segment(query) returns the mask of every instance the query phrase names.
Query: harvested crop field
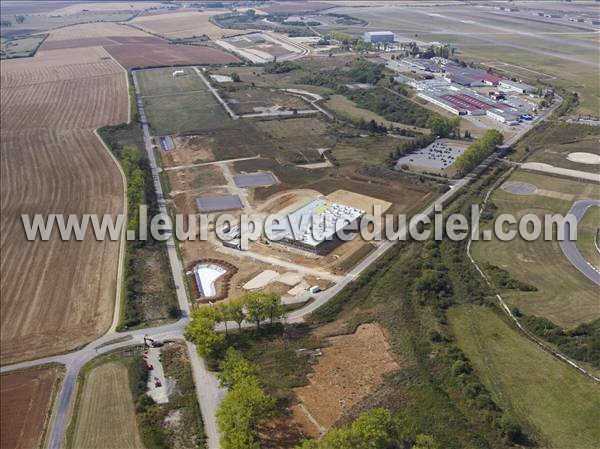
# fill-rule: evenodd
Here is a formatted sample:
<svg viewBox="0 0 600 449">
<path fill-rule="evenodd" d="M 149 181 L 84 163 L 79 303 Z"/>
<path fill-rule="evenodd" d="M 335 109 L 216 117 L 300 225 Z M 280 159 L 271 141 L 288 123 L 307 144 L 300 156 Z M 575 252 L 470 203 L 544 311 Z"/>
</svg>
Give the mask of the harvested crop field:
<svg viewBox="0 0 600 449">
<path fill-rule="evenodd" d="M 32 449 L 40 446 L 52 405 L 53 395 L 56 389 L 62 371 L 57 367 L 47 367 L 1 375 L 0 390 L 1 399 L 0 408 L 2 417 L 0 431 L 0 448 L 15 449 Z"/>
<path fill-rule="evenodd" d="M 217 12 L 186 11 L 155 15 L 140 16 L 131 21 L 132 24 L 145 30 L 170 38 L 181 38 L 206 35 L 211 39 L 221 38 L 237 34 L 244 34 L 245 30 L 229 30 L 221 28 L 213 24 L 209 20 L 210 16 L 216 15 Z"/>
<path fill-rule="evenodd" d="M 151 35 L 144 31 L 134 27 L 112 23 L 95 23 L 64 28 L 52 32 L 49 38 L 45 41 L 40 50 L 45 52 L 51 50 L 97 47 L 101 46 L 126 69 L 154 66 L 194 64 L 225 64 L 239 61 L 236 57 L 219 49 L 203 46 L 170 44 L 167 40 Z"/>
<path fill-rule="evenodd" d="M 122 179 L 117 166 L 93 131 L 95 127 L 125 122 L 128 118 L 127 81 L 123 69 L 102 49 L 95 47 L 88 50 L 60 50 L 44 52 L 27 61 L 7 61 L 2 64 L 2 93 L 0 101 L 2 126 L 0 162 L 2 198 L 1 202 L 0 269 L 2 273 L 1 364 L 10 363 L 69 350 L 95 338 L 110 326 L 115 296 L 119 242 L 106 240 L 98 242 L 89 232 L 83 241 L 62 241 L 55 231 L 48 241 L 28 241 L 23 230 L 20 214 L 74 213 L 115 214 L 123 210 L 123 190 Z"/>
<path fill-rule="evenodd" d="M 310 415 L 319 425 L 321 431 L 329 429 L 347 412 L 357 403 L 376 389 L 382 382 L 387 373 L 399 369 L 399 365 L 389 351 L 389 345 L 381 327 L 377 324 L 364 324 L 359 326 L 354 334 L 330 337 L 330 345 L 322 350 L 323 355 L 319 358 L 313 373 L 309 375 L 310 384 L 294 390 L 301 402 L 301 406 L 295 406 L 294 415 L 304 424 L 307 420 L 302 418 L 303 413 L 306 417 Z M 314 434 L 314 422 L 305 426 L 307 432 Z M 308 422 L 313 421 L 308 417 Z"/>
<path fill-rule="evenodd" d="M 155 44 L 127 44 L 106 47 L 107 51 L 127 69 L 138 67 L 144 67 L 165 65 L 208 64 L 226 64 L 239 62 L 239 59 L 232 55 L 221 50 L 209 47 L 186 45 L 173 45 L 163 42 Z"/>
<path fill-rule="evenodd" d="M 129 386 L 128 371 L 124 364 L 117 362 L 107 362 L 92 369 L 85 378 L 78 408 L 75 412 L 76 419 L 73 425 L 72 448 L 118 449 L 143 449 L 137 428 L 135 414 L 133 397 Z"/>
</svg>

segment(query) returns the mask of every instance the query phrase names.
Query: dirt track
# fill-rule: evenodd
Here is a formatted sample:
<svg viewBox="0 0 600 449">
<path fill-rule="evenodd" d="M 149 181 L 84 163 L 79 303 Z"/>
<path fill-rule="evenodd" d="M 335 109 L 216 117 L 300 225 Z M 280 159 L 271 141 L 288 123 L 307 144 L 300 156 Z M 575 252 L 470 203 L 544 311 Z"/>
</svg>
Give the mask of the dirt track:
<svg viewBox="0 0 600 449">
<path fill-rule="evenodd" d="M 0 101 L 2 126 L 0 159 L 1 165 L 0 242 L 1 298 L 1 363 L 5 364 L 73 349 L 98 336 L 110 326 L 115 295 L 115 284 L 119 242 L 98 242 L 92 237 L 80 242 L 63 242 L 54 234 L 48 242 L 25 240 L 20 214 L 51 213 L 117 213 L 123 210 L 122 181 L 117 166 L 93 133 L 95 127 L 124 122 L 128 117 L 127 83 L 123 69 L 102 49 L 95 47 L 84 51 L 60 50 L 43 52 L 28 60 L 5 61 L 2 65 L 2 93 Z"/>
</svg>

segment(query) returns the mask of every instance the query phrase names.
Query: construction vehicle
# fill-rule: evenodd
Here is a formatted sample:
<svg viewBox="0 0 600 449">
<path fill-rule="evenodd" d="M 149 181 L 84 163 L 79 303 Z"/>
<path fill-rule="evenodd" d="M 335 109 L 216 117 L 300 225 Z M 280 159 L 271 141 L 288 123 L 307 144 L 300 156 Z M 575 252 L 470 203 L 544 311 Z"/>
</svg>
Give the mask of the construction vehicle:
<svg viewBox="0 0 600 449">
<path fill-rule="evenodd" d="M 165 343 L 159 340 L 155 340 L 145 335 L 144 338 L 144 346 L 147 347 L 154 347 L 152 348 L 162 347 L 164 344 Z"/>
</svg>

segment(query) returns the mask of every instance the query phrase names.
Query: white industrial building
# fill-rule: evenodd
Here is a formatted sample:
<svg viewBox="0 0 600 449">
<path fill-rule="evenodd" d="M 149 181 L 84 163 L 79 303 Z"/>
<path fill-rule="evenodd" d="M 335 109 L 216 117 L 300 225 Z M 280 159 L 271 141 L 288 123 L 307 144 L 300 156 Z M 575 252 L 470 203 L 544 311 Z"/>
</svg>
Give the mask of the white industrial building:
<svg viewBox="0 0 600 449">
<path fill-rule="evenodd" d="M 499 109 L 489 109 L 485 112 L 487 116 L 499 122 L 511 126 L 520 124 L 520 115 L 516 112 Z"/>
<path fill-rule="evenodd" d="M 506 90 L 520 93 L 529 94 L 535 93 L 537 91 L 536 87 L 524 83 L 508 80 L 503 80 L 499 82 L 499 87 Z"/>
<path fill-rule="evenodd" d="M 268 234 L 272 235 L 272 241 L 282 243 L 317 254 L 326 254 L 342 242 L 337 233 L 359 229 L 361 217 L 365 214 L 364 210 L 341 204 L 330 202 L 324 199 L 316 199 L 287 215 L 284 220 L 268 229 Z"/>
<path fill-rule="evenodd" d="M 395 39 L 394 33 L 390 31 L 374 31 L 372 32 L 365 32 L 363 38 L 364 41 L 370 43 L 393 43 Z"/>
</svg>

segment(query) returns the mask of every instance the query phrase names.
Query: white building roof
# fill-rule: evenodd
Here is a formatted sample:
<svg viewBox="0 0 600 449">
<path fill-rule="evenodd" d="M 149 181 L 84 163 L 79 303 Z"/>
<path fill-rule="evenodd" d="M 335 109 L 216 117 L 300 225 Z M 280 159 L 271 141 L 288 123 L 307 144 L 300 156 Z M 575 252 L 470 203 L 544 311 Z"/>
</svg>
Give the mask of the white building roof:
<svg viewBox="0 0 600 449">
<path fill-rule="evenodd" d="M 309 246 L 316 247 L 324 241 L 330 239 L 338 232 L 359 218 L 366 212 L 360 209 L 345 205 L 336 203 L 332 203 L 324 199 L 316 199 L 287 215 L 282 222 L 271 227 L 268 231 L 279 240 L 285 239 L 298 241 Z"/>
<path fill-rule="evenodd" d="M 535 87 L 527 84 L 510 80 L 504 80 L 500 81 L 500 85 L 509 86 L 524 91 L 535 90 Z"/>
<path fill-rule="evenodd" d="M 371 32 L 366 32 L 365 35 L 374 36 L 387 36 L 394 35 L 394 33 L 390 31 L 369 31 Z"/>
</svg>

